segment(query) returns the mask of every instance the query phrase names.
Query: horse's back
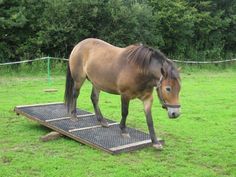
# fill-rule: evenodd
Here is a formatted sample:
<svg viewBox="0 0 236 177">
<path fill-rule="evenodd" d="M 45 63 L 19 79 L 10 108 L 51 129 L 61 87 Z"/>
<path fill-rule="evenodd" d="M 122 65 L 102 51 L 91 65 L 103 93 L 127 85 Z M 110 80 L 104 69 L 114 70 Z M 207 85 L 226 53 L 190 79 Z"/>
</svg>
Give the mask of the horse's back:
<svg viewBox="0 0 236 177">
<path fill-rule="evenodd" d="M 70 63 L 71 72 L 75 74 L 77 78 L 82 76 L 87 78 L 97 87 L 102 90 L 113 93 L 117 93 L 116 83 L 118 75 L 121 71 L 120 67 L 122 66 L 122 60 L 119 55 L 124 51 L 124 48 L 119 48 L 99 39 L 90 38 L 82 41 L 75 46 L 70 56 L 69 65 Z"/>
<path fill-rule="evenodd" d="M 84 60 L 84 62 L 87 62 L 87 60 L 110 60 L 115 58 L 114 56 L 118 55 L 122 49 L 122 48 L 117 47 L 110 44 L 106 42 L 99 39 L 92 38 L 88 38 L 78 43 L 74 48 L 71 53 L 70 58 L 70 62 L 72 62 L 75 60 Z"/>
</svg>

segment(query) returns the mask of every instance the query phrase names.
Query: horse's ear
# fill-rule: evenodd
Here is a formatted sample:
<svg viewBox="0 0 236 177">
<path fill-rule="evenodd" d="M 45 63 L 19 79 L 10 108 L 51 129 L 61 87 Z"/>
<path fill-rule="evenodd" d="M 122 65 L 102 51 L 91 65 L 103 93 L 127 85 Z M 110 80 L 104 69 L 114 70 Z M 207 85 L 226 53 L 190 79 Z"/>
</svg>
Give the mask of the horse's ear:
<svg viewBox="0 0 236 177">
<path fill-rule="evenodd" d="M 167 72 L 164 71 L 163 67 L 161 67 L 161 73 L 163 77 L 167 77 Z"/>
<path fill-rule="evenodd" d="M 166 62 L 164 62 L 162 67 L 161 68 L 161 73 L 165 79 L 166 78 L 168 77 L 168 74 L 171 68 Z"/>
</svg>

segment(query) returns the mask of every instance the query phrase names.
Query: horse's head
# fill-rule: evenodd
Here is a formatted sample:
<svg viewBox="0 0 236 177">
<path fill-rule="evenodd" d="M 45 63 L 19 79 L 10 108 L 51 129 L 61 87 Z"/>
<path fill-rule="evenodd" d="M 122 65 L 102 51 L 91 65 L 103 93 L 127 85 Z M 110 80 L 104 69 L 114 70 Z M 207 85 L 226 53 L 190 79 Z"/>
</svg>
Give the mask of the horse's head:
<svg viewBox="0 0 236 177">
<path fill-rule="evenodd" d="M 167 109 L 169 118 L 175 118 L 179 117 L 180 113 L 179 95 L 180 89 L 180 79 L 179 72 L 174 63 L 170 60 L 160 51 L 152 48 L 139 45 L 140 46 L 134 46 L 130 47 L 127 51 L 128 51 L 126 55 L 128 55 L 129 62 L 136 64 L 139 68 L 142 73 L 146 75 L 151 76 L 152 81 L 156 81 L 157 91 L 159 98 L 163 108 Z"/>
<path fill-rule="evenodd" d="M 158 82 L 157 83 L 157 93 L 163 108 L 167 110 L 169 118 L 175 118 L 179 117 L 180 113 L 179 93 L 181 88 L 180 81 L 179 72 L 176 68 L 172 66 L 168 66 L 166 70 L 165 71 L 162 67 L 161 70 L 161 74 L 162 74 Z"/>
</svg>

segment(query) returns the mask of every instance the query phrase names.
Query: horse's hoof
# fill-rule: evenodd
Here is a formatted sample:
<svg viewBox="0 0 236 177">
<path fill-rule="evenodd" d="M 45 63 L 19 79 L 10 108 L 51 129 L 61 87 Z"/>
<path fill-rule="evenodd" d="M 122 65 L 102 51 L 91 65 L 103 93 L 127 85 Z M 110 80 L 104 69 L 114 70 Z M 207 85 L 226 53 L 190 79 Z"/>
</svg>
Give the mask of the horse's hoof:
<svg viewBox="0 0 236 177">
<path fill-rule="evenodd" d="M 72 117 L 70 120 L 74 122 L 78 121 L 78 118 Z"/>
<path fill-rule="evenodd" d="M 108 128 L 109 126 L 108 122 L 105 120 L 101 120 L 100 123 L 102 126 L 103 127 Z"/>
<path fill-rule="evenodd" d="M 129 133 L 122 133 L 122 136 L 125 138 L 130 138 L 130 137 Z"/>
<path fill-rule="evenodd" d="M 158 144 L 153 144 L 153 147 L 158 150 L 163 150 L 163 147 L 161 143 L 156 143 Z"/>
</svg>

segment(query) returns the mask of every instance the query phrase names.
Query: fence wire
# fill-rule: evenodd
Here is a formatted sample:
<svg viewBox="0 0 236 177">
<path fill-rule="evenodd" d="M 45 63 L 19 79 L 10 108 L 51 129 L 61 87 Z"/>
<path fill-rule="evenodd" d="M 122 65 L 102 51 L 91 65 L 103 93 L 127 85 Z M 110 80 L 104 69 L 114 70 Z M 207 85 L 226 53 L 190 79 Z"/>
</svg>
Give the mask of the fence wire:
<svg viewBox="0 0 236 177">
<path fill-rule="evenodd" d="M 236 57 L 235 59 L 222 60 L 216 61 L 189 61 L 175 60 L 171 60 L 177 63 L 190 64 L 213 64 L 226 63 L 236 61 Z M 42 60 L 49 60 L 47 59 L 53 60 L 57 60 L 68 61 L 69 59 L 64 58 L 48 57 L 41 57 L 43 58 L 38 58 L 30 60 L 17 61 L 15 62 L 0 63 L 0 66 L 9 65 L 17 64 L 26 63 Z"/>
<path fill-rule="evenodd" d="M 51 59 L 49 60 L 53 59 L 51 60 L 57 60 L 68 61 L 68 59 L 64 58 L 49 57 L 43 57 L 41 58 L 37 58 L 30 60 L 26 60 L 13 62 L 1 63 L 0 62 L 0 66 L 7 65 L 19 64 L 23 63 L 27 63 L 41 60 L 46 60 Z"/>
</svg>

